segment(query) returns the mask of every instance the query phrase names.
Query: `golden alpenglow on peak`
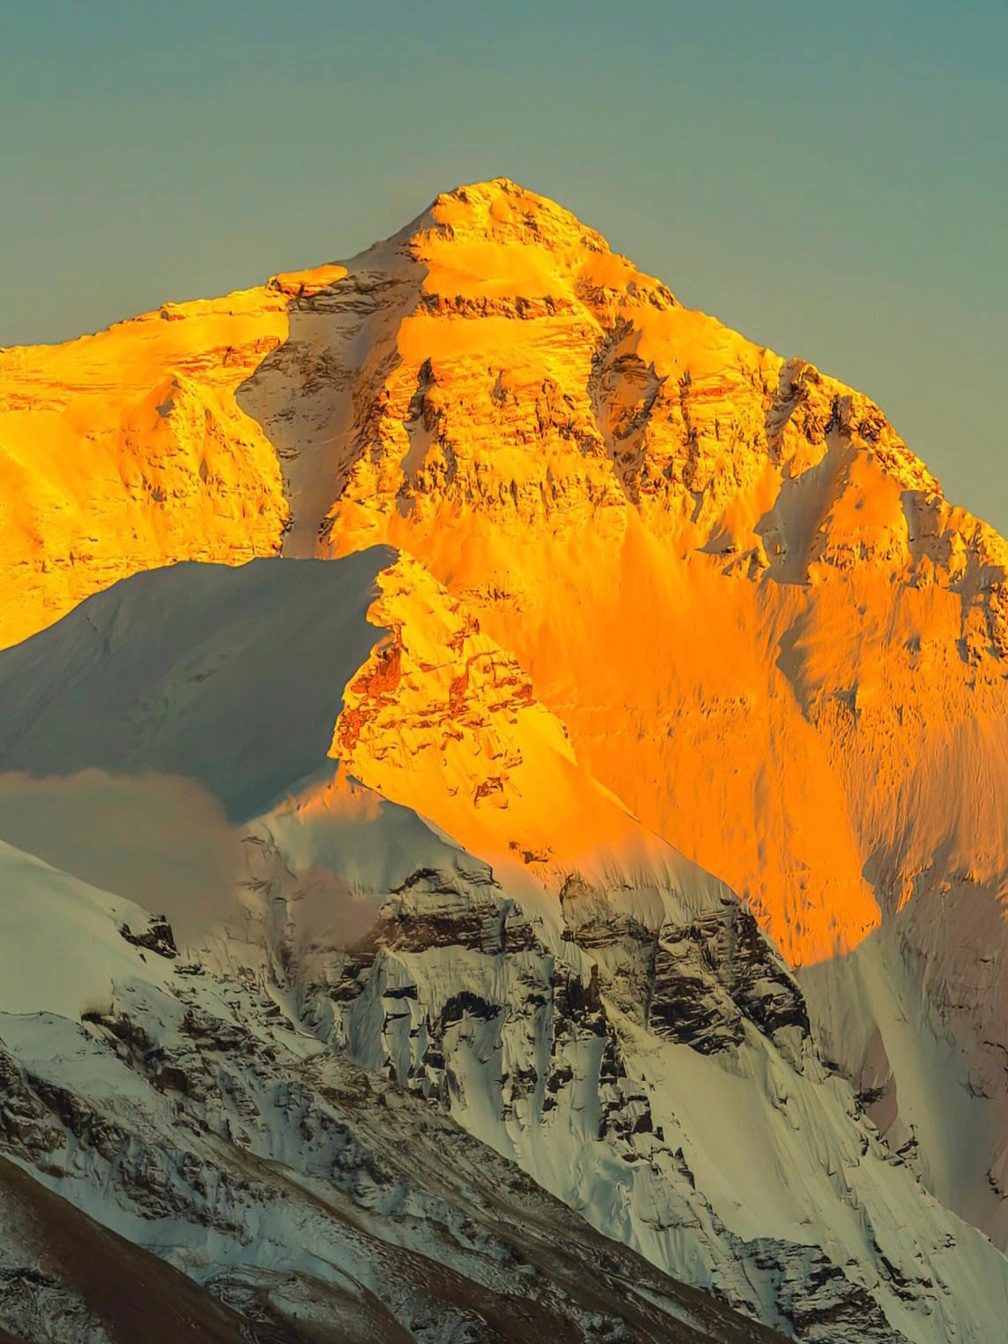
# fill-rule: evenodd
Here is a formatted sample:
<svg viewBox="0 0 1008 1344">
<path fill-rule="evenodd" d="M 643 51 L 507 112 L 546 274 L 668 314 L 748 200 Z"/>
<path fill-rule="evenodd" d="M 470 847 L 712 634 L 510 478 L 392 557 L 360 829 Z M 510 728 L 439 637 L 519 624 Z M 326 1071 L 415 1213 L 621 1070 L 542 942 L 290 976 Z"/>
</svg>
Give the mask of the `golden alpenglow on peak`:
<svg viewBox="0 0 1008 1344">
<path fill-rule="evenodd" d="M 421 232 L 428 221 L 440 235 L 452 240 L 506 243 L 543 246 L 555 251 L 576 248 L 609 252 L 608 244 L 599 234 L 587 228 L 572 214 L 548 198 L 527 190 L 505 177 L 486 182 L 464 185 L 438 196 L 428 209 L 410 228 Z"/>
<path fill-rule="evenodd" d="M 74 1050 L 105 1052 L 93 1111 L 123 1126 L 112 1072 L 127 1068 L 147 1133 L 161 1135 L 170 1093 L 203 1146 L 158 1178 L 158 1216 L 205 1229 L 170 1250 L 201 1281 L 216 1281 L 205 1226 L 227 1240 L 231 1214 L 205 1193 L 260 1179 L 273 1155 L 315 1183 L 365 1149 L 375 1184 L 317 1196 L 291 1176 L 292 1236 L 279 1197 L 262 1195 L 277 1245 L 310 1234 L 370 1302 L 390 1298 L 367 1264 L 399 1245 L 395 1282 L 425 1320 L 429 1256 L 482 1321 L 504 1321 L 513 1303 L 485 1259 L 492 1218 L 460 1259 L 450 1237 L 387 1227 L 388 1209 L 469 1208 L 450 1151 L 475 1181 L 485 1151 L 524 1228 L 539 1197 L 554 1243 L 545 1272 L 564 1288 L 571 1340 L 603 1340 L 591 1317 L 632 1321 L 641 1339 L 782 1339 L 930 1344 L 1000 1338 L 1008 1299 L 1008 984 L 996 968 L 1008 952 L 1008 546 L 991 528 L 954 505 L 872 400 L 798 358 L 783 358 L 680 302 L 561 206 L 502 177 L 444 192 L 412 223 L 353 258 L 275 274 L 257 289 L 161 308 L 65 345 L 0 351 L 0 789 L 0 855 L 32 939 L 33 893 L 52 882 L 115 972 L 67 980 Z M 635 1247 L 624 1274 L 648 1290 L 586 1305 L 570 1285 L 594 1275 L 606 1236 Z M 0 1066 L 32 1097 L 35 1038 L 20 1019 L 0 1041 Z M 244 1051 L 258 1060 L 237 1101 L 217 1082 Z M 154 1196 L 134 1174 L 121 1202 L 139 1227 Z M 11 1015 L 53 1009 L 22 976 Z M 522 1298 L 523 1323 L 557 1339 L 547 1308 Z M 94 1157 L 94 1210 L 116 1185 Z M 222 1260 L 261 1275 L 247 1251 L 229 1243 Z M 139 1078 L 142 1060 L 171 1058 L 152 1081 Z M 382 1339 L 411 1328 L 390 1306 Z M 102 836 L 74 849 L 98 809 Z"/>
</svg>

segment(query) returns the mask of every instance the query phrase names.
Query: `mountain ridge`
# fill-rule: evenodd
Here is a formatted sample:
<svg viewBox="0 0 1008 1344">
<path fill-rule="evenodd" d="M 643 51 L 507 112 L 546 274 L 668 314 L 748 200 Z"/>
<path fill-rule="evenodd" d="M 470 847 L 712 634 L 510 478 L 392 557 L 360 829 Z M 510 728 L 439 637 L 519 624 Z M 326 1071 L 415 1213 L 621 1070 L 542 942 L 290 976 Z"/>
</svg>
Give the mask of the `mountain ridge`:
<svg viewBox="0 0 1008 1344">
<path fill-rule="evenodd" d="M 822 1218 L 839 1206 L 882 1228 L 889 1179 L 854 1170 L 883 1163 L 1007 1245 L 1008 999 L 996 969 L 1005 948 L 1008 842 L 997 804 L 1008 784 L 1008 546 L 985 524 L 956 508 L 873 403 L 800 360 L 783 360 L 674 298 L 561 208 L 499 178 L 443 194 L 407 228 L 346 262 L 276 275 L 258 289 L 159 310 L 63 347 L 0 352 L 0 538 L 2 674 L 35 735 L 5 757 L 0 821 L 43 844 L 35 807 L 135 806 L 142 767 L 173 770 L 185 741 L 216 751 L 211 721 L 193 733 L 188 685 L 213 685 L 234 627 L 208 621 L 206 651 L 133 709 L 138 744 L 131 758 L 112 759 L 83 732 L 66 793 L 55 778 L 72 729 L 60 688 L 40 707 L 51 668 L 81 667 L 92 595 L 132 572 L 185 561 L 224 563 L 223 588 L 252 588 L 257 566 L 333 565 L 295 601 L 311 628 L 300 673 L 319 710 L 305 767 L 235 808 L 227 777 L 205 775 L 231 847 L 253 857 L 243 880 L 277 900 L 251 922 L 262 975 L 285 985 L 324 1036 L 403 1086 L 430 1089 L 467 1127 L 535 1167 L 535 1142 L 584 1089 L 617 1152 L 647 1114 L 632 1086 L 659 1078 L 705 1176 L 689 1195 L 690 1160 L 651 1154 L 704 1232 L 670 1250 L 642 1216 L 647 1178 L 619 1211 L 595 1185 L 592 1215 L 652 1244 L 661 1263 L 716 1280 L 731 1301 L 811 1340 L 842 1330 L 785 1307 L 795 1276 L 816 1274 L 784 1203 L 761 1197 L 779 1223 L 765 1246 L 749 1198 L 736 1200 L 717 1174 L 734 1156 L 705 1141 L 722 1087 L 746 1099 L 748 1123 L 777 1152 L 779 1118 L 799 1110 L 824 1147 L 803 1171 Z M 346 901 L 349 802 L 384 817 L 410 815 L 409 844 L 432 853 L 420 830 L 488 865 L 502 894 L 491 899 L 473 876 L 424 877 L 426 862 L 397 873 L 398 897 L 373 880 L 356 950 L 319 944 L 308 912 Z M 838 1250 L 825 1223 L 813 1227 L 828 1282 L 865 1291 L 909 1332 L 929 1330 L 906 1301 L 935 1304 L 921 1256 L 948 1290 L 936 1212 L 920 1192 L 920 1245 L 852 1229 Z M 711 901 L 679 911 L 662 903 L 695 863 Z M 343 596 L 335 575 L 375 546 L 389 562 Z M 672 1048 L 698 1086 L 695 1106 L 660 1062 Z M 141 808 L 194 806 L 176 779 Z M 548 1160 L 536 1175 L 569 1202 L 581 1197 Z M 333 653 L 333 687 L 318 682 L 317 649 Z M 274 613 L 275 649 L 303 646 Z M 277 769 L 278 742 L 263 730 L 263 768 Z M 213 960 L 222 945 L 204 928 L 198 953 Z M 581 1154 L 598 1151 L 565 1110 Z M 332 623 L 353 602 L 357 635 Z M 281 738 L 289 709 L 280 693 L 272 710 Z M 748 1287 L 728 1269 L 734 1255 L 748 1265 Z M 953 1312 L 935 1329 L 973 1329 Z M 165 810 L 160 845 L 177 843 Z M 950 1156 L 957 1125 L 971 1140 Z"/>
<path fill-rule="evenodd" d="M 143 1209 L 174 1258 L 191 1260 L 204 1220 L 240 1227 L 240 1217 L 272 1220 L 267 1203 L 241 1215 L 194 1176 L 210 1145 L 251 1143 L 258 1156 L 317 1163 L 316 1145 L 293 1128 L 290 1096 L 268 1051 L 295 1049 L 337 1070 L 362 1065 L 382 1086 L 404 1091 L 421 1110 L 440 1109 L 602 1230 L 609 1230 L 665 1270 L 804 1340 L 937 1338 L 995 1318 L 995 1293 L 970 1303 L 966 1283 L 976 1273 L 997 1283 L 1001 1260 L 985 1240 L 923 1194 L 906 1162 L 885 1148 L 851 1091 L 820 1059 L 800 986 L 751 918 L 722 884 L 672 857 L 655 838 L 592 868 L 560 851 L 483 863 L 484 831 L 475 830 L 476 854 L 453 845 L 442 829 L 349 777 L 341 761 L 322 774 L 309 758 L 283 802 L 259 818 L 238 818 L 239 852 L 227 884 L 207 882 L 196 910 L 169 888 L 159 912 L 143 913 L 93 886 L 87 892 L 88 917 L 108 906 L 104 933 L 51 947 L 52 984 L 32 971 L 6 976 L 0 1038 L 26 1077 L 20 1087 L 45 1101 L 57 1089 L 78 1147 L 53 1162 L 57 1190 L 117 1227 Z M 205 650 L 208 624 L 246 656 L 241 717 L 253 742 L 276 711 L 275 692 L 246 653 L 249 627 L 265 649 L 285 630 L 295 664 L 309 662 L 317 613 L 337 628 L 363 602 L 325 602 L 349 581 L 372 598 L 374 565 L 390 560 L 367 668 L 413 567 L 387 555 L 329 561 L 263 561 L 209 572 L 199 586 L 190 567 L 171 568 L 122 582 L 125 590 L 100 595 L 23 646 L 0 655 L 0 685 L 6 702 L 29 686 L 50 712 L 78 718 L 72 686 L 104 687 L 110 702 L 128 709 L 134 668 L 155 669 L 172 598 L 152 599 L 154 586 L 182 595 L 186 630 L 170 634 L 180 667 L 193 665 L 183 635 Z M 13 958 L 41 957 L 58 893 L 66 905 L 76 885 L 65 875 L 1 849 L 5 891 L 23 889 L 19 920 L 4 944 Z M 94 786 L 94 766 L 136 772 L 137 762 L 109 747 L 109 726 L 100 715 L 85 723 L 73 770 L 60 784 L 67 829 L 80 832 Z M 120 721 L 127 737 L 176 720 L 194 694 L 212 704 L 233 699 L 233 685 L 216 674 L 179 682 L 171 665 L 163 673 L 171 712 Z M 242 772 L 246 743 L 224 732 L 215 740 L 221 756 L 214 777 L 201 764 L 201 734 L 167 737 L 187 753 L 174 759 L 218 792 Z M 103 823 L 108 874 L 128 828 L 138 827 L 135 801 L 109 786 L 127 775 L 105 774 Z M 440 681 L 415 683 L 431 725 L 451 723 L 450 660 Z M 301 603 L 307 618 L 294 641 L 287 608 L 295 576 L 318 586 L 323 601 Z M 34 842 L 56 839 L 48 797 L 36 778 L 27 799 L 38 809 Z M 134 791 L 148 789 L 149 810 L 140 826 L 164 825 L 158 777 L 132 775 Z M 47 1113 L 24 1095 L 13 1137 L 27 1144 Z M 142 895 L 163 858 L 141 852 L 130 896 Z M 416 645 L 431 669 L 447 662 L 421 620 Z M 229 605 L 246 619 L 231 625 L 216 621 L 221 584 L 240 599 Z M 303 708 L 323 754 L 335 739 L 310 704 Z M 163 1116 L 184 1103 L 188 1130 L 169 1140 Z M 420 576 L 420 615 L 439 620 L 428 580 Z M 0 831 L 10 834 L 13 797 L 0 795 Z M 266 1052 L 252 1071 L 246 1057 L 250 1030 Z M 64 736 L 57 719 L 40 719 L 40 741 Z M 746 1144 L 726 1115 L 745 1114 Z M 409 750 L 425 750 L 404 719 Z M 396 607 L 406 649 L 408 608 Z M 67 1143 L 58 1124 L 46 1151 Z M 119 628 L 114 640 L 94 638 L 103 628 Z M 398 754 L 394 733 L 378 744 Z M 246 1273 L 261 1276 L 264 1265 L 247 1262 Z"/>
</svg>

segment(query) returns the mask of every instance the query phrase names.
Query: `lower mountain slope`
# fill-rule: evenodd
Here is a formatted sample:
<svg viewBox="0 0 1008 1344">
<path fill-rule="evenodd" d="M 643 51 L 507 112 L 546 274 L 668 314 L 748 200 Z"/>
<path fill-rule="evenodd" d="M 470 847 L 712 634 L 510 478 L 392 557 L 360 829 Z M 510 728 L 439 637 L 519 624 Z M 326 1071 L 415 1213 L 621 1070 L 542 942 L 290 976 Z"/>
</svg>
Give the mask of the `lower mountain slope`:
<svg viewBox="0 0 1008 1344">
<path fill-rule="evenodd" d="M 35 986 L 0 990 L 0 1211 L 0 1323 L 37 1344 L 190 1340 L 197 1344 L 406 1344 L 501 1344 L 537 1336 L 567 1344 L 639 1339 L 688 1344 L 771 1344 L 781 1338 L 654 1269 L 636 1253 L 603 1237 L 438 1111 L 363 1072 L 304 1031 L 275 985 L 241 964 L 224 972 L 179 959 L 168 924 L 1 844 L 0 876 L 6 904 L 17 903 L 20 927 L 4 929 L 4 973 L 27 946 L 39 952 L 55 926 L 80 907 L 93 928 L 36 965 Z"/>
<path fill-rule="evenodd" d="M 121 576 L 172 561 L 242 562 L 253 556 L 331 558 L 386 544 L 414 557 L 444 590 L 438 621 L 462 604 L 468 652 L 507 651 L 472 664 L 472 685 L 510 660 L 533 680 L 540 710 L 561 723 L 598 817 L 606 789 L 646 827 L 732 887 L 801 977 L 823 1040 L 887 1138 L 942 1200 L 1008 1248 L 1008 1001 L 999 967 L 1007 953 L 1008 839 L 1001 801 L 1008 791 L 1008 551 L 993 529 L 952 503 L 875 403 L 799 358 L 784 358 L 683 304 L 561 207 L 503 178 L 446 191 L 401 232 L 344 262 L 281 275 L 240 294 L 162 308 L 65 346 L 0 350 L 0 645 L 30 636 Z M 571 774 L 559 744 L 522 747 L 529 770 L 512 769 L 499 714 L 502 754 L 483 753 L 477 810 L 439 793 L 440 819 L 480 852 L 514 840 L 512 881 L 536 895 L 535 857 L 551 862 L 532 778 L 543 761 L 564 796 Z M 336 755 L 424 813 L 438 747 L 417 719 L 400 764 L 373 749 L 383 724 L 381 679 L 395 676 L 394 629 L 392 639 L 340 715 Z M 228 818 L 256 810 L 265 777 L 246 796 L 236 774 L 223 805 Z M 442 756 L 458 779 L 480 730 L 472 723 Z M 149 768 L 171 770 L 175 723 L 155 730 Z M 219 800 L 200 814 L 201 868 L 210 864 Z M 193 795 L 172 776 L 160 800 L 178 821 Z M 505 801 L 526 832 L 509 836 L 492 810 Z M 921 999 L 921 1034 L 912 1039 L 901 1023 Z M 164 831 L 129 828 L 133 852 Z M 607 811 L 609 844 L 619 850 L 615 809 Z M 457 695 L 469 684 L 452 649 Z M 199 901 L 191 864 L 179 881 Z M 47 795 L 65 815 L 68 801 L 50 784 Z"/>
<path fill-rule="evenodd" d="M 1008 1309 L 1008 1260 L 927 1192 L 910 1162 L 887 1145 L 820 1033 L 798 980 L 743 902 L 648 829 L 590 773 L 516 656 L 480 628 L 478 612 L 407 557 L 376 549 L 329 562 L 260 560 L 238 569 L 188 564 L 135 576 L 87 601 L 56 625 L 0 656 L 0 696 L 11 709 L 0 751 L 0 836 L 74 873 L 72 878 L 7 852 L 8 954 L 35 948 L 44 967 L 48 904 L 65 932 L 38 983 L 14 963 L 2 978 L 17 995 L 0 1022 L 12 1085 L 38 1133 L 34 1172 L 102 1223 L 187 1270 L 236 1310 L 349 1312 L 364 1338 L 390 1309 L 420 1339 L 463 1338 L 476 1314 L 491 1332 L 528 1295 L 526 1326 L 554 1338 L 565 1320 L 585 1338 L 640 1338 L 673 1339 L 692 1302 L 664 1276 L 687 1282 L 782 1334 L 807 1342 L 993 1340 Z M 601 1254 L 597 1233 L 621 1243 L 601 1303 L 586 1300 Z M 498 1204 L 505 1187 L 550 1210 L 545 1234 L 526 1204 Z M 86 982 L 60 968 L 87 945 Z M 75 930 L 107 907 L 106 935 Z M 186 848 L 189 823 L 214 861 Z M 532 1271 L 509 1268 L 536 1247 Z"/>
<path fill-rule="evenodd" d="M 248 1344 L 247 1322 L 162 1259 L 113 1234 L 52 1191 L 9 1158 L 0 1155 L 0 1213 L 3 1230 L 0 1243 L 0 1340 L 5 1344 L 58 1344 L 70 1340 L 99 1344 L 130 1344 L 141 1339 L 154 1344 L 174 1344 L 181 1339 L 199 1344 Z M 10 1109 L 4 1125 L 7 1151 L 17 1152 L 16 1145 L 9 1144 Z"/>
</svg>

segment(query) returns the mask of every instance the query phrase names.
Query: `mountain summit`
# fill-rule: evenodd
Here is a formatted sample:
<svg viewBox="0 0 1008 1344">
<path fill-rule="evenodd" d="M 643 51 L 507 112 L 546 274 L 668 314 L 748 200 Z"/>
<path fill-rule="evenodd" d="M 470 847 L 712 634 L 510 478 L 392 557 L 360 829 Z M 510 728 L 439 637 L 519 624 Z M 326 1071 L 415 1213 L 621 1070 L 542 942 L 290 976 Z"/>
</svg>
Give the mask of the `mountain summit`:
<svg viewBox="0 0 1008 1344">
<path fill-rule="evenodd" d="M 1008 1297 L 1008 1108 L 1005 896 L 1008 882 L 1008 547 L 991 528 L 953 505 L 872 401 L 796 358 L 784 359 L 684 305 L 562 208 L 502 178 L 441 194 L 415 222 L 354 258 L 290 273 L 221 299 L 169 305 L 71 344 L 0 352 L 1 573 L 0 690 L 10 713 L 0 736 L 0 837 L 97 889 L 164 914 L 192 964 L 242 990 L 246 1026 L 276 1006 L 290 1030 L 436 1107 L 655 1266 L 802 1340 L 916 1340 L 995 1337 Z M 170 1057 L 182 1050 L 155 998 L 188 1002 L 184 977 L 127 1002 L 115 977 L 109 1001 L 87 1010 L 103 1049 L 141 1025 Z M 263 1161 L 280 1141 L 260 1093 L 246 1098 Z M 110 839 L 76 842 L 98 807 Z M 177 886 L 163 876 L 190 843 Z M 202 849 L 184 839 L 195 808 Z M 972 1275 L 996 1285 L 978 1301 Z"/>
</svg>

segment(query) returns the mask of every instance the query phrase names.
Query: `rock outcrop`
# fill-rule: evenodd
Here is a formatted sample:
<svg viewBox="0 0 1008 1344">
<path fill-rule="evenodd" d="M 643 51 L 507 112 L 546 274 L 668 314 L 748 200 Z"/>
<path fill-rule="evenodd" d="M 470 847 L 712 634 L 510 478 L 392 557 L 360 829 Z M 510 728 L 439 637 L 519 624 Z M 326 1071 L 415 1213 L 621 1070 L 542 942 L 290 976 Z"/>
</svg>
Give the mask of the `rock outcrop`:
<svg viewBox="0 0 1008 1344">
<path fill-rule="evenodd" d="M 116 923 L 115 975 L 86 978 L 89 1049 L 134 1050 L 113 985 L 134 953 L 162 975 L 246 986 L 242 965 L 292 1022 L 384 1079 L 377 1111 L 454 1117 L 607 1233 L 763 1321 L 810 1341 L 851 1337 L 968 1338 L 1003 1320 L 1001 1262 L 954 1214 L 1008 1246 L 1008 992 L 1003 981 L 1008 844 L 1000 800 L 1008 787 L 1008 548 L 988 526 L 955 507 L 872 401 L 797 359 L 783 359 L 683 305 L 561 208 L 502 179 L 441 195 L 417 221 L 365 253 L 219 300 L 166 307 L 62 348 L 0 351 L 0 643 L 22 643 L 0 657 L 0 831 L 97 884 L 137 881 L 111 851 L 127 848 L 157 899 L 131 886 Z M 26 1083 L 9 1050 L 0 1060 L 10 1085 L 3 1124 L 24 1128 L 24 1162 L 45 1163 L 61 1127 L 158 1199 L 157 1218 L 177 1216 L 175 1170 L 135 1149 L 137 1117 L 90 1118 L 72 1078 Z M 147 851 L 170 855 L 178 833 L 157 810 L 172 788 L 222 837 L 213 881 L 191 877 L 183 900 Z M 186 1051 L 203 1030 L 197 1013 L 163 1051 L 147 1024 L 159 1096 L 230 1110 L 224 1072 L 205 1078 Z M 232 1230 L 260 1205 L 230 1168 L 213 1208 Z M 281 1143 L 255 1103 L 234 1131 Z M 219 1298 L 262 1305 L 261 1287 L 221 1280 Z M 75 986 L 53 985 L 49 1011 L 74 1021 Z M 74 826 L 45 827 L 33 809 L 43 792 Z M 106 799 L 108 844 L 89 827 L 95 791 Z M 972 1274 L 996 1286 L 980 1306 L 967 1301 Z M 30 1001 L 30 976 L 12 965 L 10 992 Z M 93 932 L 92 913 L 75 913 L 67 928 Z"/>
</svg>

